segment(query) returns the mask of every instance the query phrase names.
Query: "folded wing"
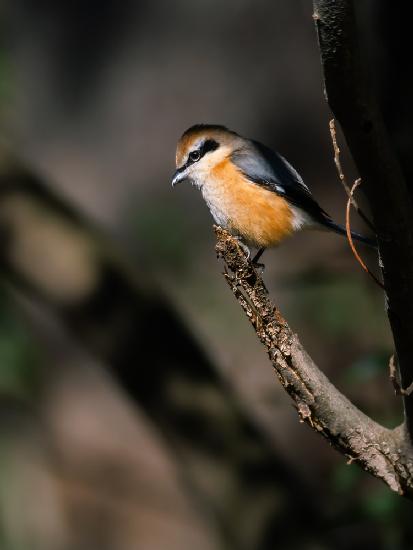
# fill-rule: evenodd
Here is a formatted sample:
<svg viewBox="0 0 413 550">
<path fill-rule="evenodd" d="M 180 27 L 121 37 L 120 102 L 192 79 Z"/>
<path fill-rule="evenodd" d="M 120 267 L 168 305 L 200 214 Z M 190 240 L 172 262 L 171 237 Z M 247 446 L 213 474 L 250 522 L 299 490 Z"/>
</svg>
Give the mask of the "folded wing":
<svg viewBox="0 0 413 550">
<path fill-rule="evenodd" d="M 271 191 L 284 198 L 291 204 L 305 211 L 314 221 L 323 225 L 330 226 L 332 220 L 328 214 L 320 207 L 296 170 L 288 163 L 286 159 L 259 142 L 250 140 L 247 145 L 235 151 L 232 155 L 232 161 L 251 183 L 261 186 Z"/>
</svg>

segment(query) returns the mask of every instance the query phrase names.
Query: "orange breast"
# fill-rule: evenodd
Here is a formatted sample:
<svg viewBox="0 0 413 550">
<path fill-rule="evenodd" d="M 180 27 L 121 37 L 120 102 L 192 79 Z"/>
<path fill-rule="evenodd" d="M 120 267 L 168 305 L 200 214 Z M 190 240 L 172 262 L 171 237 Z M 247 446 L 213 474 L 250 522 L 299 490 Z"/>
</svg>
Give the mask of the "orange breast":
<svg viewBox="0 0 413 550">
<path fill-rule="evenodd" d="M 213 184 L 217 189 L 221 203 L 221 208 L 225 209 L 228 217 L 227 228 L 242 237 L 253 246 L 259 247 L 269 247 L 278 245 L 283 239 L 293 233 L 293 213 L 287 201 L 273 192 L 248 181 L 234 166 L 231 162 L 226 159 L 212 169 Z"/>
</svg>

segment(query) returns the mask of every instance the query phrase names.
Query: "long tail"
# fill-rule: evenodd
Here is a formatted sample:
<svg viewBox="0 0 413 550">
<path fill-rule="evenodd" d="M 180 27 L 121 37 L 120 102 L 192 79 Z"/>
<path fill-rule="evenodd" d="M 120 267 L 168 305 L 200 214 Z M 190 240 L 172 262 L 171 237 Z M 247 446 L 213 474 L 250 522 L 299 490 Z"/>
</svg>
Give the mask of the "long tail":
<svg viewBox="0 0 413 550">
<path fill-rule="evenodd" d="M 377 249 L 378 247 L 376 239 L 369 238 L 362 235 L 356 232 L 351 231 L 352 238 L 372 248 Z M 344 226 L 337 224 L 327 217 L 323 222 L 323 225 L 329 229 L 341 235 L 346 236 L 346 230 Z"/>
</svg>

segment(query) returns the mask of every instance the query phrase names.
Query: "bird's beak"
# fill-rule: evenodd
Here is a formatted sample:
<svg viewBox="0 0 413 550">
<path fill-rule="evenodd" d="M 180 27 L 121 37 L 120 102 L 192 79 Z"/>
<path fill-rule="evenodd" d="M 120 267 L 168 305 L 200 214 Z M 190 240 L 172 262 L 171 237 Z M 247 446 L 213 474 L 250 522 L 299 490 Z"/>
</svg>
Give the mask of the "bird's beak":
<svg viewBox="0 0 413 550">
<path fill-rule="evenodd" d="M 182 169 L 178 169 L 175 173 L 172 179 L 172 187 L 176 186 L 178 183 L 186 179 L 187 175 L 185 170 L 184 172 Z"/>
</svg>

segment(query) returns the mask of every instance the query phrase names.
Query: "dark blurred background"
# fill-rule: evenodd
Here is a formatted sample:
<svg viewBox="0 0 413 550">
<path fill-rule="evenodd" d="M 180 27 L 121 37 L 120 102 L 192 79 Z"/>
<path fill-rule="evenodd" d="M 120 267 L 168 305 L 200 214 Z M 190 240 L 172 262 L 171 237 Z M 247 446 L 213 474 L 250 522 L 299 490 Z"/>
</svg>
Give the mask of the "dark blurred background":
<svg viewBox="0 0 413 550">
<path fill-rule="evenodd" d="M 277 381 L 266 355 L 226 285 L 214 252 L 213 222 L 198 192 L 185 186 L 171 189 L 176 141 L 187 127 L 198 122 L 219 123 L 278 149 L 297 168 L 323 207 L 342 223 L 346 199 L 335 172 L 328 126 L 331 115 L 323 96 L 322 77 L 310 1 L 214 0 L 99 1 L 5 0 L 0 4 L 0 234 L 1 240 L 0 331 L 0 550 L 48 550 L 325 549 L 370 548 L 399 550 L 413 547 L 412 505 L 352 465 L 303 425 Z M 303 233 L 265 256 L 265 278 L 274 300 L 320 367 L 359 407 L 390 428 L 401 422 L 401 407 L 389 384 L 387 366 L 392 349 L 382 293 L 356 264 L 344 239 L 325 233 Z M 392 3 L 365 0 L 357 3 L 363 54 L 392 139 L 409 179 L 411 95 L 408 21 Z M 349 180 L 356 175 L 342 139 L 343 159 Z M 375 256 L 362 250 L 373 269 L 377 269 Z M 355 229 L 367 231 L 353 214 Z"/>
</svg>

